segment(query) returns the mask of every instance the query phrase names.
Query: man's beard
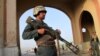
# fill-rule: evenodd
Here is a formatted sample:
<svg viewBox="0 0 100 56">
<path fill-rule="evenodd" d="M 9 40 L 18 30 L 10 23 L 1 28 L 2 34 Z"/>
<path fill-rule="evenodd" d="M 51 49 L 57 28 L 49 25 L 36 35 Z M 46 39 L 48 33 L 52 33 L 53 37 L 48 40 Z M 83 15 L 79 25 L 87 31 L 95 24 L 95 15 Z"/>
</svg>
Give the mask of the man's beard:
<svg viewBox="0 0 100 56">
<path fill-rule="evenodd" d="M 44 17 L 41 19 L 44 20 L 46 18 Z"/>
</svg>

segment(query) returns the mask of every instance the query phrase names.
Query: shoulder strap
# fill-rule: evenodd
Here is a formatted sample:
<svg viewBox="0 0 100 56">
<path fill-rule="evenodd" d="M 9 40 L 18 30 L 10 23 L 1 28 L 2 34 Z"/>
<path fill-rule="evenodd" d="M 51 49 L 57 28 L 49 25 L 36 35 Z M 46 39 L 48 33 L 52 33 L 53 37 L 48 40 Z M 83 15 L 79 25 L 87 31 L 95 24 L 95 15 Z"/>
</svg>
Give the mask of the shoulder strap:
<svg viewBox="0 0 100 56">
<path fill-rule="evenodd" d="M 27 20 L 26 19 L 26 23 L 28 23 L 31 27 L 35 28 L 34 27 L 36 24 L 37 23 L 36 20 L 35 20 L 31 17 L 29 16 Z"/>
<path fill-rule="evenodd" d="M 31 22 L 36 21 L 31 17 L 29 16 L 27 20 L 26 19 L 26 23 L 30 24 Z"/>
</svg>

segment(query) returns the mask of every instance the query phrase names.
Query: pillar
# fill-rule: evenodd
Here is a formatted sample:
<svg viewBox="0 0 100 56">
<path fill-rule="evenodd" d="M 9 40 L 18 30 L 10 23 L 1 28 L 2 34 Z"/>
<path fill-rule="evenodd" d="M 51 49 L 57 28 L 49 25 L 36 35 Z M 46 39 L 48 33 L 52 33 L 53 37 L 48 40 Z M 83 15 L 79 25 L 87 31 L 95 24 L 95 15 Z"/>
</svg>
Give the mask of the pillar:
<svg viewBox="0 0 100 56">
<path fill-rule="evenodd" d="M 16 16 L 16 0 L 6 0 L 6 34 L 5 38 L 6 36 L 5 41 L 5 45 L 4 52 L 4 56 L 18 56 L 19 54 L 19 52 L 17 44 L 17 37 L 18 39 L 17 32 L 17 23 L 16 19 L 17 21 Z"/>
<path fill-rule="evenodd" d="M 3 22 L 4 14 L 4 0 L 0 0 L 0 56 L 3 56 L 3 45 L 4 33 L 4 20 Z"/>
</svg>

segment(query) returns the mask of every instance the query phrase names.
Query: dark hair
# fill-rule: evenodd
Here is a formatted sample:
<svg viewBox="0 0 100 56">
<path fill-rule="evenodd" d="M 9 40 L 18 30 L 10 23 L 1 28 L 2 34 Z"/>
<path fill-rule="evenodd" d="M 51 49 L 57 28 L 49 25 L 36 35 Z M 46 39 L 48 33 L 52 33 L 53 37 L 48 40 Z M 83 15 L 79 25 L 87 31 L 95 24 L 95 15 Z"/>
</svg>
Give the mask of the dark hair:
<svg viewBox="0 0 100 56">
<path fill-rule="evenodd" d="M 41 11 L 39 11 L 38 14 L 34 15 L 34 17 L 38 16 L 41 12 L 47 13 L 47 11 L 45 10 Z"/>
</svg>

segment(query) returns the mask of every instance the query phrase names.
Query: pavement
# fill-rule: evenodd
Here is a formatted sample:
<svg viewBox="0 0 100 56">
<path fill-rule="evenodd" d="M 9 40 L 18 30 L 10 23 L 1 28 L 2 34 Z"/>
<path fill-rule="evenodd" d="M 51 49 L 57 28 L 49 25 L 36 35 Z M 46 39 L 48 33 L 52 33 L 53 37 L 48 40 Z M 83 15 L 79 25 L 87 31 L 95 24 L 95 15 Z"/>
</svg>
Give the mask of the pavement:
<svg viewBox="0 0 100 56">
<path fill-rule="evenodd" d="M 77 55 L 70 51 L 71 52 L 66 51 L 68 52 L 64 51 L 62 52 L 61 52 L 60 56 L 90 56 L 88 52 L 81 52 Z M 26 54 L 22 54 L 22 56 L 35 56 L 35 53 L 24 53 Z"/>
</svg>

